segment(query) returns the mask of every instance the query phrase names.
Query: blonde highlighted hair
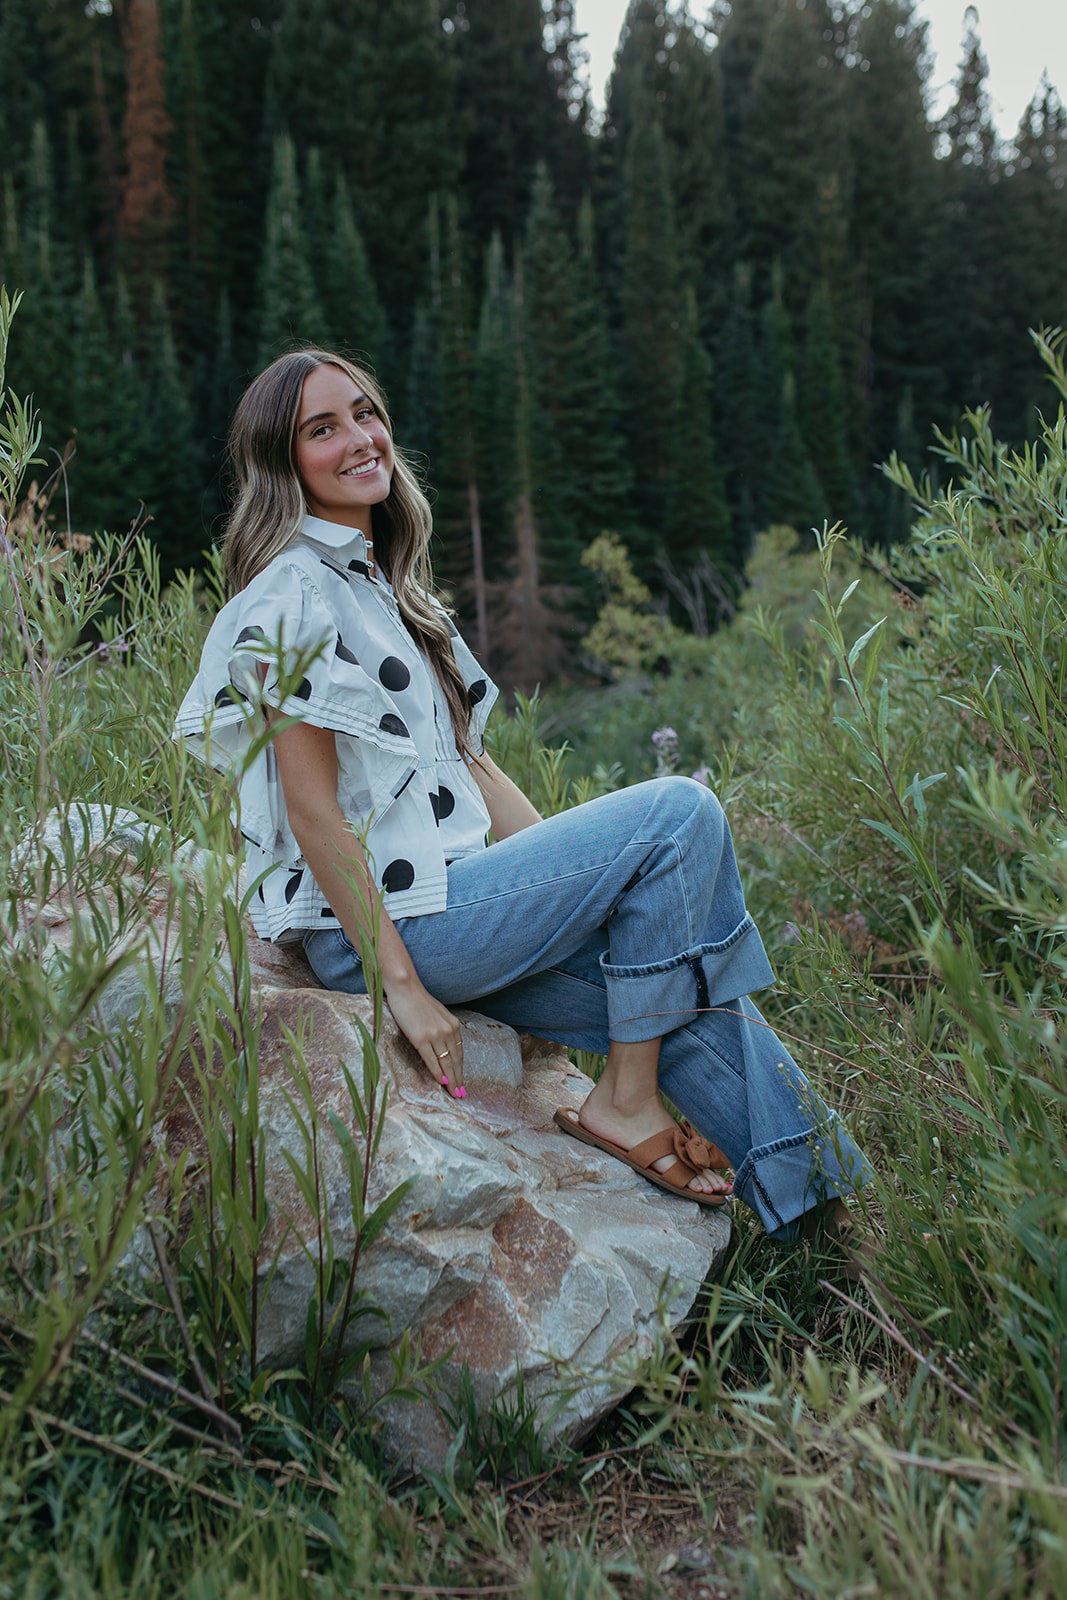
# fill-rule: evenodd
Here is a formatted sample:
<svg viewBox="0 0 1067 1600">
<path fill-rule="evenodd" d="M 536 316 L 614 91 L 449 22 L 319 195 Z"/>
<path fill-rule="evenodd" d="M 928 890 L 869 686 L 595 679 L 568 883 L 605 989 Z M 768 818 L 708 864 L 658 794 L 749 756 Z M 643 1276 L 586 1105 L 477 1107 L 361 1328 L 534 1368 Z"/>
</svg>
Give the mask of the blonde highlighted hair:
<svg viewBox="0 0 1067 1600">
<path fill-rule="evenodd" d="M 233 592 L 243 588 L 294 540 L 308 510 L 296 463 L 296 438 L 303 385 L 308 375 L 322 365 L 331 365 L 347 375 L 368 399 L 393 437 L 384 395 L 371 374 L 339 355 L 318 349 L 302 349 L 280 356 L 252 381 L 237 406 L 228 441 L 228 459 L 236 481 L 237 497 L 222 540 L 227 574 Z M 432 596 L 432 572 L 429 557 L 432 518 L 429 504 L 410 466 L 394 445 L 394 466 L 388 498 L 371 509 L 375 558 L 389 577 L 404 624 L 428 657 L 445 693 L 458 749 L 469 757 L 470 705 L 452 650 L 450 623 Z"/>
</svg>

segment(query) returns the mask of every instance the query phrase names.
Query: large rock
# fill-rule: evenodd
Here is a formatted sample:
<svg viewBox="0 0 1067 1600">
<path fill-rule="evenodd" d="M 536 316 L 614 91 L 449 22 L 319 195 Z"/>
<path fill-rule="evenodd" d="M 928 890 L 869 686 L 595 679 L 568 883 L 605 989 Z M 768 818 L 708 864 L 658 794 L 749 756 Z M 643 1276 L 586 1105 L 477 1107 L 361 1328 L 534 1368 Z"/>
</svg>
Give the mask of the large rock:
<svg viewBox="0 0 1067 1600">
<path fill-rule="evenodd" d="M 521 1377 L 528 1397 L 538 1401 L 547 1433 L 578 1436 L 616 1401 L 635 1358 L 650 1350 L 663 1317 L 677 1327 L 689 1314 L 700 1286 L 729 1243 L 729 1216 L 662 1193 L 620 1164 L 558 1131 L 551 1118 L 557 1106 L 579 1106 L 591 1086 L 560 1049 L 472 1012 L 462 1012 L 467 1100 L 458 1103 L 437 1087 L 386 1011 L 378 1047 L 388 1101 L 381 1143 L 370 1180 L 371 1207 L 409 1177 L 414 1185 L 360 1262 L 356 1283 L 388 1316 L 373 1326 L 372 1384 L 382 1392 L 392 1372 L 391 1354 L 405 1328 L 420 1336 L 423 1356 L 445 1358 L 440 1381 L 455 1393 L 464 1366 L 477 1404 L 484 1407 Z M 348 1169 L 329 1112 L 359 1138 L 343 1068 L 362 1084 L 363 1025 L 372 1027 L 371 1001 L 319 989 L 300 951 L 265 944 L 248 931 L 253 988 L 260 1007 L 259 1088 L 269 1222 L 261 1253 L 264 1296 L 259 1322 L 259 1362 L 271 1367 L 301 1365 L 316 1269 L 305 1248 L 317 1226 L 284 1153 L 303 1163 L 305 1149 L 293 1107 L 291 1036 L 309 1037 L 307 1071 L 320 1121 L 319 1184 L 338 1260 L 350 1260 L 355 1246 Z M 440 1460 L 451 1439 L 445 1420 L 428 1406 L 386 1401 L 383 1410 L 386 1447 L 426 1463 Z M 159 1130 L 172 1160 L 188 1149 L 192 1174 L 203 1151 L 198 1080 L 187 1065 Z M 127 981 L 106 1008 L 113 1017 L 140 1004 L 140 987 Z M 70 933 L 62 915 L 53 910 L 53 937 L 61 947 Z M 352 1329 L 354 1342 L 368 1337 L 365 1318 Z"/>
</svg>

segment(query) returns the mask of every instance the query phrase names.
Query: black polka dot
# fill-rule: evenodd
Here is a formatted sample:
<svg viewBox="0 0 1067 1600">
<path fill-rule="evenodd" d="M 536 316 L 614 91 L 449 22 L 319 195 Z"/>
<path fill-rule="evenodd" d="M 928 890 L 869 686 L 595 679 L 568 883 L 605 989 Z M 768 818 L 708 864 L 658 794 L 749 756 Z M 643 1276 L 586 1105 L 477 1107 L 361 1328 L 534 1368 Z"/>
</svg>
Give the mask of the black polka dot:
<svg viewBox="0 0 1067 1600">
<path fill-rule="evenodd" d="M 247 696 L 228 683 L 218 690 L 214 698 L 215 707 L 222 707 L 235 704 L 237 700 L 247 700 Z"/>
<path fill-rule="evenodd" d="M 337 657 L 351 664 L 358 664 L 358 659 L 355 655 L 344 643 L 339 635 L 335 647 L 335 653 Z"/>
<path fill-rule="evenodd" d="M 437 796 L 438 804 L 437 809 L 440 819 L 448 818 L 455 809 L 455 796 L 447 787 L 442 785 Z"/>
<path fill-rule="evenodd" d="M 391 893 L 407 889 L 413 884 L 415 877 L 414 867 L 408 860 L 398 859 L 390 863 L 383 872 L 382 885 L 385 891 Z"/>
<path fill-rule="evenodd" d="M 334 914 L 328 905 L 323 907 L 320 913 L 320 918 L 333 918 Z"/>
<path fill-rule="evenodd" d="M 312 685 L 310 680 L 305 677 L 301 681 L 294 692 L 294 696 L 306 701 L 310 699 L 312 692 Z"/>
<path fill-rule="evenodd" d="M 488 685 L 486 679 L 480 679 L 472 683 L 467 690 L 467 695 L 469 703 L 472 707 L 480 702 L 486 695 L 488 691 Z"/>
<path fill-rule="evenodd" d="M 439 797 L 436 793 L 431 791 L 429 796 L 436 824 L 439 826 L 440 822 Z"/>
<path fill-rule="evenodd" d="M 263 629 L 258 626 L 250 626 L 243 629 L 237 637 L 236 644 L 240 644 L 252 641 L 264 644 L 269 642 Z"/>
<path fill-rule="evenodd" d="M 400 788 L 395 791 L 394 798 L 398 798 L 406 789 L 415 775 L 413 770 L 405 779 Z"/>
<path fill-rule="evenodd" d="M 393 655 L 384 659 L 379 669 L 378 674 L 380 681 L 384 687 L 391 691 L 396 692 L 406 689 L 410 681 L 410 672 L 406 665 L 398 658 Z"/>
<path fill-rule="evenodd" d="M 285 888 L 285 899 L 287 904 L 291 902 L 298 889 L 304 875 L 302 870 L 296 870 L 289 879 Z"/>
<path fill-rule="evenodd" d="M 320 557 L 321 564 L 347 584 L 349 580 L 346 573 L 341 569 L 332 563 Z"/>
<path fill-rule="evenodd" d="M 379 725 L 380 730 L 404 738 L 409 737 L 409 730 L 400 717 L 392 713 L 386 713 L 381 719 Z"/>
<path fill-rule="evenodd" d="M 354 559 L 348 563 L 349 570 L 359 573 L 363 576 L 369 578 L 369 568 L 368 564 L 362 561 Z"/>
<path fill-rule="evenodd" d="M 258 896 L 262 903 L 265 903 L 264 885 L 261 883 L 258 889 Z"/>
</svg>

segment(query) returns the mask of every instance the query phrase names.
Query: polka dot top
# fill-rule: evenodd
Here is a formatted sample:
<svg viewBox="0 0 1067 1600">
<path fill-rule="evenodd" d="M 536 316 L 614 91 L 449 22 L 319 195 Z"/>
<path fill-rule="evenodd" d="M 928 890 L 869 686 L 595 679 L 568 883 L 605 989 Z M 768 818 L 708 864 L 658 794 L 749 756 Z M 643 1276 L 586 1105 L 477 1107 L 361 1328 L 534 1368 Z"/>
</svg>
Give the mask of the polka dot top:
<svg viewBox="0 0 1067 1600">
<path fill-rule="evenodd" d="M 204 645 L 200 668 L 178 712 L 175 731 L 199 757 L 237 776 L 240 830 L 245 842 L 249 884 L 261 880 L 249 907 L 257 933 L 276 942 L 296 938 L 307 928 L 340 926 L 306 865 L 290 828 L 272 745 L 262 742 L 264 704 L 335 732 L 338 761 L 338 802 L 365 845 L 386 909 L 393 918 L 441 911 L 447 904 L 446 864 L 484 849 L 490 821 L 482 796 L 455 744 L 445 696 L 431 667 L 404 626 L 389 584 L 370 575 L 365 538 L 357 531 L 308 516 L 295 541 L 218 613 Z M 480 752 L 484 725 L 498 693 L 454 627 L 452 646 L 472 706 L 471 748 Z"/>
</svg>

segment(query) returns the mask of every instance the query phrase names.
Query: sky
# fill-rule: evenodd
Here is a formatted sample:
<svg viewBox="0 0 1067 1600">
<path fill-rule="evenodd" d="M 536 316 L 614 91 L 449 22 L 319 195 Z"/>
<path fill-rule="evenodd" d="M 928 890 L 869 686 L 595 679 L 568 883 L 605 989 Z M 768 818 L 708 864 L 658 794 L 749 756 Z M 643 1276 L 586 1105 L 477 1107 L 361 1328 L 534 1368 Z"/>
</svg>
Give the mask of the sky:
<svg viewBox="0 0 1067 1600">
<path fill-rule="evenodd" d="M 1067 0 L 980 0 L 978 33 L 990 68 L 987 84 L 995 123 L 1002 138 L 1013 135 L 1045 69 L 1062 99 L 1067 100 Z M 929 86 L 932 114 L 940 114 L 952 100 L 951 89 L 962 53 L 966 0 L 918 0 L 917 15 L 930 23 L 929 42 L 935 63 Z M 590 58 L 590 81 L 595 105 L 603 108 L 605 87 L 628 0 L 574 0 L 577 29 L 587 35 L 585 46 Z M 691 0 L 690 10 L 699 17 L 706 13 L 701 0 Z"/>
</svg>

